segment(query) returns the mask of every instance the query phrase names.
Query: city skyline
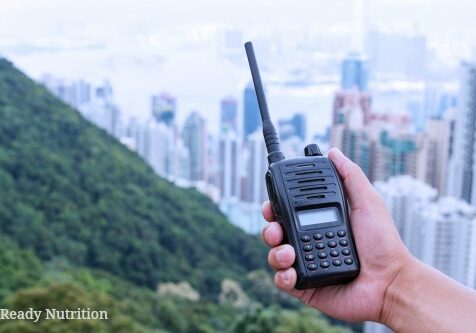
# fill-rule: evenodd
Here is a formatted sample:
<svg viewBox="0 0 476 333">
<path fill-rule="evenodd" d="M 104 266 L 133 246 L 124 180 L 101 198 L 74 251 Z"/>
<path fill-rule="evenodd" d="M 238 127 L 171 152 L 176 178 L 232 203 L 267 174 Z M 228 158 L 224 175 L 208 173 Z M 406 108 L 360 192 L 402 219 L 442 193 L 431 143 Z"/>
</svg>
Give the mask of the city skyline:
<svg viewBox="0 0 476 333">
<path fill-rule="evenodd" d="M 270 1 L 255 2 L 251 11 L 250 2 L 231 3 L 227 8 L 217 7 L 214 1 L 209 0 L 198 3 L 182 2 L 139 3 L 131 7 L 126 0 L 121 7 L 107 1 L 92 5 L 88 2 L 64 4 L 56 0 L 42 1 L 41 6 L 29 0 L 15 1 L 2 1 L 0 32 L 0 54 L 6 56 L 24 71 L 38 79 L 46 72 L 73 80 L 82 79 L 93 82 L 112 81 L 116 90 L 116 103 L 124 115 L 145 119 L 148 115 L 151 95 L 165 92 L 177 98 L 177 120 L 182 125 L 189 112 L 196 110 L 209 121 L 212 131 L 217 131 L 219 122 L 220 101 L 223 96 L 231 96 L 241 102 L 240 92 L 251 81 L 246 65 L 242 43 L 249 39 L 254 40 L 262 66 L 263 78 L 266 83 L 270 108 L 276 119 L 289 117 L 296 112 L 305 112 L 310 126 L 309 135 L 323 134 L 331 121 L 327 111 L 332 104 L 333 94 L 340 84 L 340 63 L 355 48 L 354 41 L 360 39 L 352 32 L 360 19 L 363 23 L 362 31 L 365 44 L 377 38 L 377 42 L 398 41 L 400 46 L 395 50 L 403 54 L 407 48 L 405 38 L 425 38 L 423 45 L 430 56 L 425 65 L 438 70 L 438 79 L 455 90 L 455 67 L 461 59 L 471 59 L 476 42 L 471 39 L 471 23 L 464 14 L 473 3 L 447 5 L 447 1 L 355 1 L 356 10 L 350 0 L 331 3 L 304 1 L 292 6 L 281 1 L 280 8 L 288 8 L 286 18 L 268 21 L 259 20 L 261 16 L 274 9 Z M 422 96 L 428 81 L 411 82 L 399 79 L 394 82 L 373 81 L 374 110 L 400 112 L 403 107 L 392 95 Z M 450 22 L 457 19 L 457 23 L 446 26 L 444 33 L 436 33 L 440 28 L 442 20 Z M 388 58 L 379 48 L 366 48 L 366 52 Z M 127 7 L 128 27 L 117 22 Z M 31 18 L 21 9 L 28 5 L 38 14 Z M 385 72 L 385 66 L 396 65 L 380 63 L 373 66 Z M 424 15 L 424 10 L 431 5 L 432 15 Z M 74 23 L 87 17 L 80 29 Z M 177 20 L 185 20 L 188 24 L 177 24 Z M 48 15 L 41 16 L 41 11 L 47 11 Z M 47 22 L 42 18 L 54 16 Z M 408 66 L 401 62 L 397 66 Z"/>
</svg>

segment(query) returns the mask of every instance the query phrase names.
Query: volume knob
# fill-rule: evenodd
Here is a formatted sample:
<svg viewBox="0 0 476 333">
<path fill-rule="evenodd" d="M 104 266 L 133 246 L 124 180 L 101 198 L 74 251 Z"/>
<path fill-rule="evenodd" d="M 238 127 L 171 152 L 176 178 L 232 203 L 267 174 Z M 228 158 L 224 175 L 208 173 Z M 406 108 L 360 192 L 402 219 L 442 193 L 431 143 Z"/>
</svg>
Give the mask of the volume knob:
<svg viewBox="0 0 476 333">
<path fill-rule="evenodd" d="M 304 148 L 304 152 L 305 156 L 322 156 L 322 154 L 317 144 L 309 144 Z"/>
</svg>

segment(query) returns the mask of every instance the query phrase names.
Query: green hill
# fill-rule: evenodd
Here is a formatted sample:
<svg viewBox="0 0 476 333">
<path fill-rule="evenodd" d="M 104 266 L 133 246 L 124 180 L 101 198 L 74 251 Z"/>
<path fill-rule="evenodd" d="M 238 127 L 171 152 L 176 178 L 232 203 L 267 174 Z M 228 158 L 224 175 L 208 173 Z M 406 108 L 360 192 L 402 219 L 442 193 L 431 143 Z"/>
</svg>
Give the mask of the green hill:
<svg viewBox="0 0 476 333">
<path fill-rule="evenodd" d="M 265 248 L 260 242 L 229 223 L 210 200 L 194 190 L 178 188 L 157 176 L 139 157 L 101 130 L 84 120 L 80 114 L 54 97 L 43 87 L 35 83 L 3 59 L 0 63 L 0 231 L 12 238 L 23 248 L 31 248 L 44 261 L 60 256 L 77 265 L 100 268 L 137 284 L 154 288 L 161 281 L 188 281 L 205 296 L 217 296 L 222 278 L 229 277 L 240 280 L 248 271 L 265 267 Z"/>
<path fill-rule="evenodd" d="M 104 132 L 84 120 L 81 115 L 57 99 L 16 69 L 6 60 L 0 58 L 0 308 L 26 310 L 32 307 L 38 310 L 50 308 L 63 309 L 89 308 L 107 310 L 111 317 L 108 321 L 45 320 L 35 324 L 27 320 L 0 321 L 0 333 L 81 333 L 85 332 L 120 333 L 211 333 L 284 332 L 342 333 L 350 330 L 331 326 L 325 318 L 314 311 L 301 308 L 298 303 L 276 290 L 266 264 L 266 250 L 260 241 L 230 224 L 209 199 L 192 189 L 180 189 L 159 177 L 137 156 Z M 168 288 L 155 291 L 158 283 Z M 195 288 L 201 297 L 192 299 Z M 190 290 L 190 295 L 184 295 L 183 290 Z"/>
<path fill-rule="evenodd" d="M 269 333 L 273 332 L 292 333 L 351 333 L 350 330 L 330 326 L 328 321 L 314 311 L 305 309 L 297 310 L 283 310 L 276 306 L 265 309 L 257 304 L 246 308 L 238 308 L 227 302 L 218 304 L 214 302 L 192 302 L 176 297 L 158 294 L 146 288 L 142 288 L 107 273 L 84 268 L 74 267 L 61 260 L 44 264 L 29 250 L 20 249 L 16 243 L 7 237 L 0 234 L 0 308 L 26 310 L 32 307 L 36 310 L 89 308 L 107 311 L 109 321 L 41 320 L 37 323 L 27 320 L 0 320 L 0 333 L 86 333 L 167 333 Z M 258 286 L 263 292 L 263 283 Z"/>
</svg>

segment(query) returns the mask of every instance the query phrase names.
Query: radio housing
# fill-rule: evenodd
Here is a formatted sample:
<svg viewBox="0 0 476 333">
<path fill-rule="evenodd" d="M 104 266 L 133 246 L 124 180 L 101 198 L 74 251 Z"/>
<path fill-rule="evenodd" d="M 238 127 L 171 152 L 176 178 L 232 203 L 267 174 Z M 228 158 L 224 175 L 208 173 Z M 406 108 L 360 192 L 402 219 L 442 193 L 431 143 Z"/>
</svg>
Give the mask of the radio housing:
<svg viewBox="0 0 476 333">
<path fill-rule="evenodd" d="M 296 255 L 294 266 L 297 273 L 296 289 L 305 289 L 348 282 L 357 276 L 359 272 L 359 261 L 349 221 L 348 207 L 340 180 L 333 164 L 328 158 L 320 156 L 308 156 L 306 157 L 279 161 L 271 164 L 266 175 L 266 184 L 274 215 L 283 228 L 285 236 L 283 243 L 288 243 L 295 249 Z M 304 250 L 305 245 L 312 245 L 312 250 L 308 251 Z M 315 259 L 311 260 L 306 259 L 307 254 L 312 254 Z M 301 216 L 306 213 L 311 214 L 311 219 Z M 316 221 L 312 224 L 312 213 L 316 213 L 315 217 Z M 324 244 L 325 248 L 317 248 L 318 244 Z M 320 266 L 327 261 L 328 267 Z M 332 257 L 330 251 L 338 251 L 338 255 L 334 252 Z M 327 214 L 319 215 L 323 210 Z M 329 210 L 334 213 L 329 214 Z"/>
</svg>

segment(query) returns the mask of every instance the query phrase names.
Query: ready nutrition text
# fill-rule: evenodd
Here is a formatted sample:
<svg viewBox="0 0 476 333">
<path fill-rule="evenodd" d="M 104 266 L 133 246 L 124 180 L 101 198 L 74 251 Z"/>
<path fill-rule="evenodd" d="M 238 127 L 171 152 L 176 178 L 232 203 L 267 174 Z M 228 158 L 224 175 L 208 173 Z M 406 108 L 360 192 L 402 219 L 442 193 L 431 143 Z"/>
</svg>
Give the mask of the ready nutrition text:
<svg viewBox="0 0 476 333">
<path fill-rule="evenodd" d="M 75 310 L 68 309 L 64 310 L 52 309 L 36 310 L 30 308 L 27 310 L 18 310 L 0 309 L 0 320 L 30 320 L 36 323 L 37 322 L 42 319 L 47 320 L 108 320 L 108 311 L 102 311 L 92 310 L 89 308 L 78 308 Z"/>
</svg>

